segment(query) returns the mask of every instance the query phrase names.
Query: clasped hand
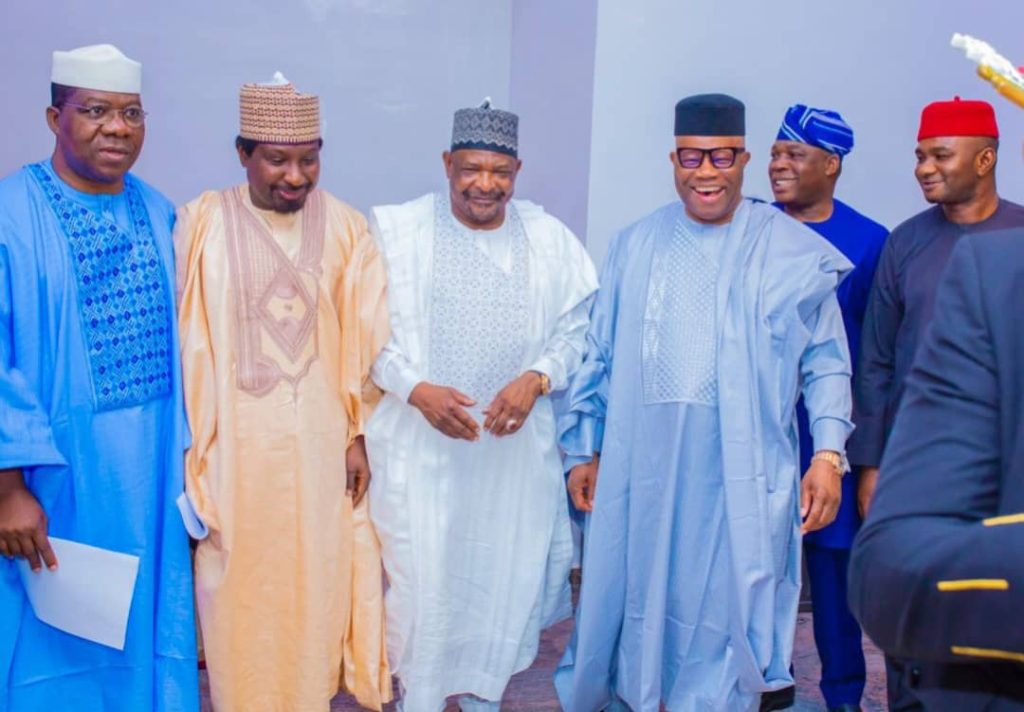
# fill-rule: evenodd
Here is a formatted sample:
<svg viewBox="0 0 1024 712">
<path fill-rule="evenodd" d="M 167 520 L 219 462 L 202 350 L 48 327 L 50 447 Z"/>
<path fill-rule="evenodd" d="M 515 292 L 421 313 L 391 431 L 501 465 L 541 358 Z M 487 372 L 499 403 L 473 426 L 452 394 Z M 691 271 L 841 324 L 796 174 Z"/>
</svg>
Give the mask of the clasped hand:
<svg viewBox="0 0 1024 712">
<path fill-rule="evenodd" d="M 413 389 L 408 402 L 418 409 L 434 428 L 451 438 L 474 441 L 479 438 L 481 426 L 465 409 L 477 404 L 472 398 L 451 387 L 422 382 Z M 540 376 L 533 371 L 525 373 L 506 385 L 483 411 L 485 418 L 482 429 L 498 437 L 509 435 L 521 429 L 540 394 Z"/>
</svg>

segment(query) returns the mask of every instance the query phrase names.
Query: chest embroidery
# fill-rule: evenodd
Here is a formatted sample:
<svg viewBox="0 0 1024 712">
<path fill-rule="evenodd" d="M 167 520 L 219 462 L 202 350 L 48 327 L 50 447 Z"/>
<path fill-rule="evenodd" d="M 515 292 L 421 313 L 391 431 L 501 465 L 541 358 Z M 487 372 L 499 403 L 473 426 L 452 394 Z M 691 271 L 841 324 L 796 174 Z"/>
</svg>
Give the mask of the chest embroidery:
<svg viewBox="0 0 1024 712">
<path fill-rule="evenodd" d="M 479 408 L 484 408 L 502 387 L 519 375 L 525 355 L 529 313 L 527 301 L 529 274 L 528 246 L 525 231 L 514 205 L 510 203 L 506 215 L 510 229 L 512 264 L 511 272 L 506 273 L 455 225 L 448 196 L 440 193 L 435 200 L 435 222 L 432 290 L 430 308 L 430 340 L 429 359 L 431 380 L 435 383 L 451 386 L 475 399 Z"/>
<path fill-rule="evenodd" d="M 172 304 L 163 261 L 158 250 L 152 224 L 136 181 L 130 176 L 125 176 L 124 195 L 128 205 L 131 224 L 128 230 L 83 205 L 66 192 L 41 163 L 29 166 L 34 179 L 43 191 L 66 237 L 77 286 L 78 305 L 90 368 L 95 408 L 100 411 L 130 407 L 168 395 L 172 387 Z"/>
<path fill-rule="evenodd" d="M 221 193 L 221 203 L 225 217 L 227 245 L 235 294 L 237 325 L 237 384 L 240 389 L 258 396 L 268 394 L 282 379 L 296 387 L 318 357 L 317 325 L 318 287 L 325 236 L 325 208 L 320 191 L 311 192 L 303 209 L 301 246 L 296 261 L 292 261 L 276 241 L 265 223 L 244 205 L 239 187 Z"/>
<path fill-rule="evenodd" d="M 672 238 L 663 240 L 656 246 L 652 263 L 643 323 L 642 358 L 643 395 L 645 403 L 688 402 L 711 405 L 717 402 L 717 363 L 716 290 L 718 266 L 704 254 L 696 240 L 681 223 L 677 221 Z"/>
</svg>

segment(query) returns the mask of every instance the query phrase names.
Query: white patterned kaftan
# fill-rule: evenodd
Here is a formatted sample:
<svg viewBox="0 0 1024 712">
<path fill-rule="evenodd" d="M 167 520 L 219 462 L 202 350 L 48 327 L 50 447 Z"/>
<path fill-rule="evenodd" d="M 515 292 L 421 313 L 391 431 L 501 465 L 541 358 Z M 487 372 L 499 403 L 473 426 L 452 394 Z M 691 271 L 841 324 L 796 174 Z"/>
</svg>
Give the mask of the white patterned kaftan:
<svg viewBox="0 0 1024 712">
<path fill-rule="evenodd" d="M 572 550 L 561 462 L 555 439 L 555 421 L 550 397 L 541 397 L 518 432 L 500 439 L 483 432 L 477 442 L 451 439 L 436 430 L 406 401 L 416 383 L 441 379 L 477 398 L 476 417 L 504 384 L 531 368 L 547 373 L 555 389 L 564 388 L 569 374 L 580 365 L 590 297 L 597 287 L 594 269 L 582 246 L 563 225 L 533 204 L 513 200 L 501 231 L 466 231 L 452 220 L 446 197 L 429 195 L 403 205 L 373 209 L 380 250 L 386 261 L 392 338 L 373 369 L 373 378 L 387 393 L 367 426 L 366 439 L 371 467 L 370 512 L 380 538 L 389 587 L 386 600 L 389 660 L 404 689 L 404 712 L 437 712 L 451 694 L 470 693 L 485 700 L 499 700 L 510 676 L 532 664 L 542 627 L 569 614 L 568 573 Z"/>
</svg>

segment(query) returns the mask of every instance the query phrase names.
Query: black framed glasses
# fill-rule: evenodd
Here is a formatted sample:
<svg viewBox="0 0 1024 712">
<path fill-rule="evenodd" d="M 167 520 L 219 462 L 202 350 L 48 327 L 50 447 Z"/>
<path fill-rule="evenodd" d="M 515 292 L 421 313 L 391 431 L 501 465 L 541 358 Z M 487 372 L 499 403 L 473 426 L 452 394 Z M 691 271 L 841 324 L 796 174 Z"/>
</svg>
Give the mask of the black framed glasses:
<svg viewBox="0 0 1024 712">
<path fill-rule="evenodd" d="M 709 158 L 713 167 L 717 169 L 727 169 L 733 167 L 738 155 L 745 152 L 745 147 L 720 147 L 705 149 L 682 147 L 677 147 L 676 152 L 677 159 L 680 166 L 686 169 L 696 169 L 703 165 L 705 158 Z"/>
<path fill-rule="evenodd" d="M 115 116 L 120 115 L 125 124 L 134 128 L 138 128 L 144 125 L 147 112 L 138 106 L 131 106 L 121 109 L 116 109 L 110 106 L 100 104 L 92 105 L 83 105 L 66 102 L 61 106 L 69 106 L 75 108 L 79 113 L 90 121 L 101 126 L 107 124 L 113 120 Z"/>
</svg>

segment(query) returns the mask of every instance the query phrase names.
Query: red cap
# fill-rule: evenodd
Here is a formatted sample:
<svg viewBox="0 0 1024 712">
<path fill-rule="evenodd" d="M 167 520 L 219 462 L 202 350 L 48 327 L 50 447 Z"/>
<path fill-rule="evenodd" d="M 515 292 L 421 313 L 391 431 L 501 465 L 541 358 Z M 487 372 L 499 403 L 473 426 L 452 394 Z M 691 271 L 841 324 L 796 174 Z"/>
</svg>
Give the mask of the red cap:
<svg viewBox="0 0 1024 712">
<path fill-rule="evenodd" d="M 998 138 L 999 134 L 993 107 L 986 102 L 975 100 L 961 100 L 959 96 L 950 101 L 934 102 L 926 106 L 922 112 L 917 141 L 930 138 L 956 136 L 972 136 Z"/>
</svg>

